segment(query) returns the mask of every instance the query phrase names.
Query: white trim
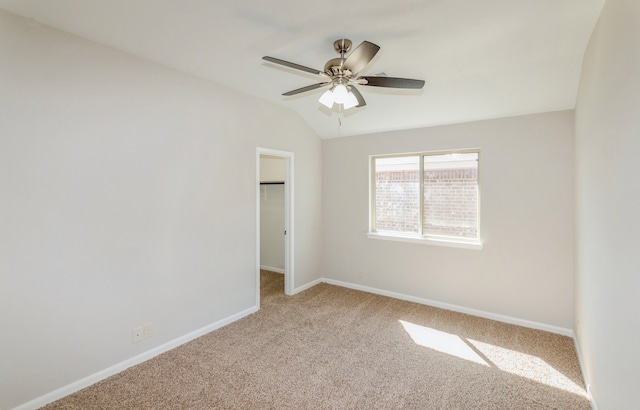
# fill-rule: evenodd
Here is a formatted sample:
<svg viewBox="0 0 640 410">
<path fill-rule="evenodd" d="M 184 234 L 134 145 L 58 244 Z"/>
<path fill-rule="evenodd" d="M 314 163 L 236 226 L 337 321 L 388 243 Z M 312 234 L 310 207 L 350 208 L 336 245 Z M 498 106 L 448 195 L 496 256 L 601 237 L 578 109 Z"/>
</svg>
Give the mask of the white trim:
<svg viewBox="0 0 640 410">
<path fill-rule="evenodd" d="M 263 270 L 267 270 L 273 272 L 279 273 L 281 274 L 285 274 L 285 270 L 281 268 L 270 267 L 265 265 L 260 265 L 260 269 Z"/>
<path fill-rule="evenodd" d="M 483 246 L 482 242 L 478 241 L 465 241 L 452 239 L 421 237 L 394 235 L 377 232 L 367 233 L 367 237 L 371 239 L 385 240 L 403 242 L 416 243 L 428 245 L 432 245 L 450 247 L 466 249 L 481 250 Z"/>
<path fill-rule="evenodd" d="M 67 396 L 138 364 L 142 363 L 152 358 L 168 351 L 247 316 L 260 310 L 256 305 L 249 308 L 177 338 L 133 357 L 110 367 L 76 381 L 14 408 L 13 410 L 34 410 Z"/>
<path fill-rule="evenodd" d="M 294 291 L 292 295 L 294 295 L 310 288 L 323 282 L 323 279 L 317 279 L 313 281 L 294 289 Z"/>
<path fill-rule="evenodd" d="M 593 410 L 598 410 L 598 407 L 592 395 L 591 390 L 591 384 L 587 375 L 585 372 L 585 366 L 583 358 L 582 353 L 578 339 L 577 333 L 573 338 L 574 343 L 574 347 L 576 351 L 583 380 L 585 384 L 588 399 L 589 399 L 591 406 Z"/>
<path fill-rule="evenodd" d="M 295 270 L 294 245 L 295 244 L 294 237 L 295 232 L 294 225 L 294 168 L 294 153 L 286 153 L 285 162 L 286 169 L 285 182 L 285 228 L 286 232 L 285 239 L 285 295 L 292 295 L 294 292 L 294 274 Z"/>
<path fill-rule="evenodd" d="M 256 258 L 255 265 L 256 263 L 255 292 L 255 304 L 258 308 L 260 305 L 260 264 L 261 260 L 260 251 L 260 239 L 261 231 L 260 233 L 261 220 L 260 216 L 261 208 L 260 178 L 261 164 L 261 158 L 260 160 L 261 153 L 260 148 L 257 148 L 256 153 L 256 194 L 256 204 L 255 208 L 256 214 L 256 236 L 255 240 L 256 250 Z"/>
<path fill-rule="evenodd" d="M 408 301 L 475 316 L 529 328 L 541 330 L 566 336 L 573 337 L 573 331 L 569 329 L 532 321 L 512 317 L 451 304 L 399 293 L 365 286 L 326 278 L 322 278 L 321 281 L 329 284 L 366 292 Z"/>
</svg>

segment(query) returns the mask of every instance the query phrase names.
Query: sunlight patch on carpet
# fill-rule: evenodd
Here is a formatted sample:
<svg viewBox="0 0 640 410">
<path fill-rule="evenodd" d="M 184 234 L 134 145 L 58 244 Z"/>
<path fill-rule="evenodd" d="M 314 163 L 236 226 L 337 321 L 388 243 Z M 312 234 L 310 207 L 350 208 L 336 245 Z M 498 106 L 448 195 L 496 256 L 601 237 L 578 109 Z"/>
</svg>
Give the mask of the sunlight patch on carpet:
<svg viewBox="0 0 640 410">
<path fill-rule="evenodd" d="M 474 340 L 467 340 L 500 370 L 519 376 L 587 398 L 587 393 L 584 388 L 580 386 L 552 366 L 540 357 Z"/>
<path fill-rule="evenodd" d="M 522 377 L 587 398 L 587 391 L 541 358 L 528 354 L 467 338 L 401 320 L 399 321 L 405 330 L 416 344 L 428 348 L 482 365 L 493 367 L 505 372 Z"/>
<path fill-rule="evenodd" d="M 444 353 L 483 365 L 488 366 L 490 365 L 466 343 L 463 339 L 456 335 L 404 321 L 399 320 L 405 330 L 416 344 Z"/>
</svg>

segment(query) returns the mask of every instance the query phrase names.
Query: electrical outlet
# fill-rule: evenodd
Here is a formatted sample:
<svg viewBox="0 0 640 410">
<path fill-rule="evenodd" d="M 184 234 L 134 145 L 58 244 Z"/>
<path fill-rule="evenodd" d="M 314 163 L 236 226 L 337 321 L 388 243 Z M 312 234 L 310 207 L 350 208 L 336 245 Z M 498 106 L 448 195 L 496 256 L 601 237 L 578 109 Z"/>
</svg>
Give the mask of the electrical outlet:
<svg viewBox="0 0 640 410">
<path fill-rule="evenodd" d="M 145 339 L 150 337 L 153 336 L 153 323 L 148 323 L 144 325 L 143 330 L 143 336 Z"/>
<path fill-rule="evenodd" d="M 135 327 L 137 328 L 133 328 L 132 335 L 133 333 L 133 343 L 136 343 L 142 340 L 143 340 L 143 327 Z"/>
</svg>

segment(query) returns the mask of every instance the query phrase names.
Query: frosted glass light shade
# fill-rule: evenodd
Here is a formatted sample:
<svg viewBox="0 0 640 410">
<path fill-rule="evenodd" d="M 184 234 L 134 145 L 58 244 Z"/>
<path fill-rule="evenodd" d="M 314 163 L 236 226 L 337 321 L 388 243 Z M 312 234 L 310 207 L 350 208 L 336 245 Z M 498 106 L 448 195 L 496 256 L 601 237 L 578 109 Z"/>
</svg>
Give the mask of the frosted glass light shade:
<svg viewBox="0 0 640 410">
<path fill-rule="evenodd" d="M 358 101 L 356 97 L 352 92 L 348 92 L 348 93 L 345 98 L 343 104 L 344 109 L 349 109 L 354 107 L 358 105 Z"/>
<path fill-rule="evenodd" d="M 347 89 L 344 85 L 340 84 L 338 84 L 334 89 L 333 94 L 334 102 L 339 104 L 343 104 L 346 98 L 348 93 Z"/>
<path fill-rule="evenodd" d="M 322 95 L 319 100 L 320 103 L 331 109 L 334 103 L 334 98 L 332 90 L 327 90 Z"/>
<path fill-rule="evenodd" d="M 355 95 L 351 92 L 342 84 L 338 84 L 333 88 L 324 92 L 320 97 L 319 102 L 325 106 L 330 109 L 333 107 L 334 103 L 338 104 L 342 104 L 344 109 L 349 109 L 354 107 L 358 105 L 358 101 Z"/>
</svg>

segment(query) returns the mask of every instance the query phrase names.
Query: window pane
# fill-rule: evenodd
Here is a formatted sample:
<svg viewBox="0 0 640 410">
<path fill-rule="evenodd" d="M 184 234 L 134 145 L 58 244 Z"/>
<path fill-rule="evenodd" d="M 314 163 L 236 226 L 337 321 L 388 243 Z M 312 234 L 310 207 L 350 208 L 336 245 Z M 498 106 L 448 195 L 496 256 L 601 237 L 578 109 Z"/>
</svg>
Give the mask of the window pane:
<svg viewBox="0 0 640 410">
<path fill-rule="evenodd" d="M 452 153 L 440 155 L 425 155 L 424 160 L 424 203 L 423 234 L 459 237 L 466 238 L 477 238 L 478 196 L 477 171 L 478 167 L 478 153 Z"/>
<path fill-rule="evenodd" d="M 420 203 L 419 156 L 404 156 L 406 157 L 383 158 L 375 158 L 375 230 L 380 231 L 388 231 L 414 233 L 419 233 Z"/>
</svg>

